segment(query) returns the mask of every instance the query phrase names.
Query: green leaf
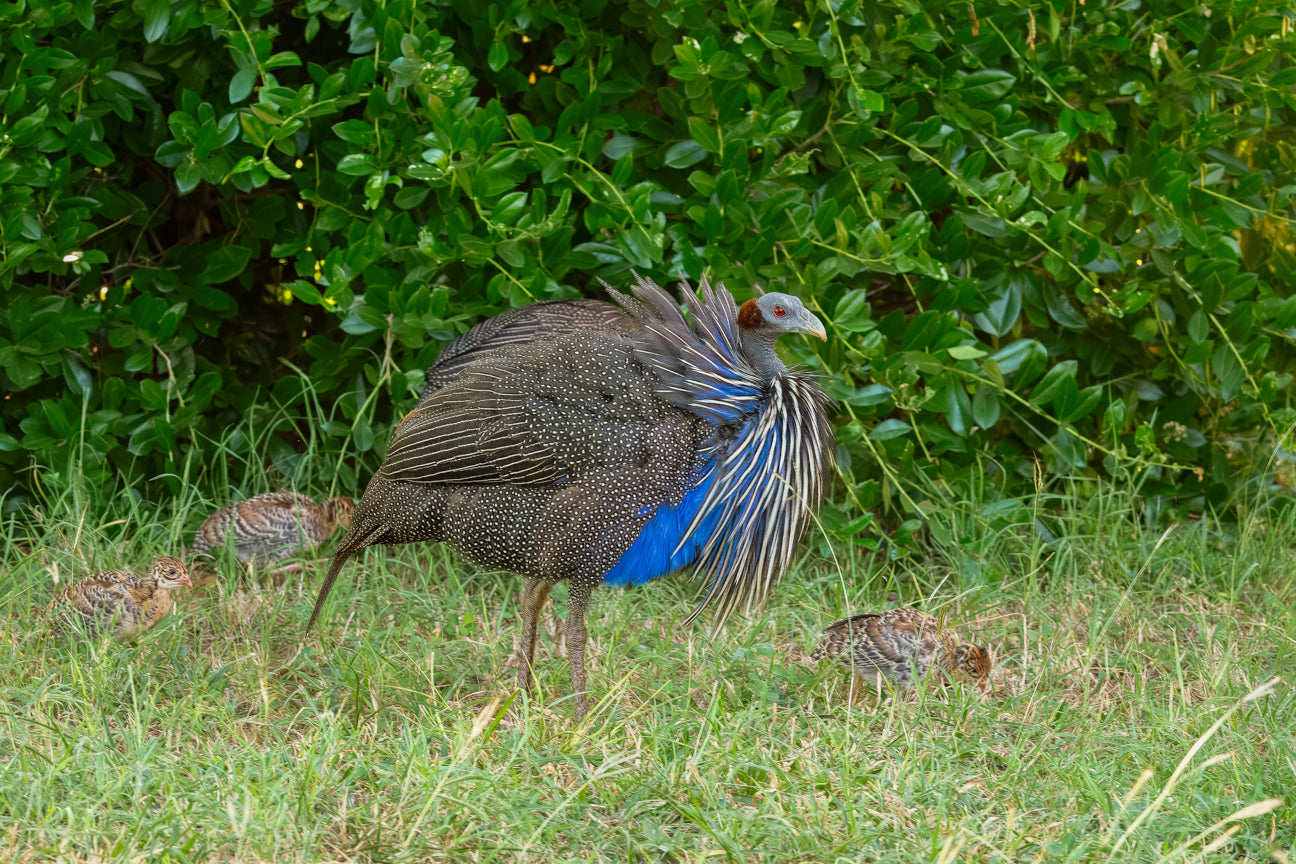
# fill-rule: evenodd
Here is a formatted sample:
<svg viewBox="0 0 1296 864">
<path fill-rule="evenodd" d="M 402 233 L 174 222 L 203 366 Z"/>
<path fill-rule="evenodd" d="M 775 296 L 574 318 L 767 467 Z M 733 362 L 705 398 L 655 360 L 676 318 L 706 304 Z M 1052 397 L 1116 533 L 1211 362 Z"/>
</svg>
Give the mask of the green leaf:
<svg viewBox="0 0 1296 864">
<path fill-rule="evenodd" d="M 396 88 L 408 88 L 417 82 L 426 65 L 423 61 L 416 58 L 402 56 L 391 61 L 390 69 L 393 74 L 392 85 Z"/>
<path fill-rule="evenodd" d="M 364 320 L 360 313 L 360 309 L 363 305 L 363 301 L 358 297 L 357 300 L 339 326 L 346 333 L 353 335 L 361 335 L 372 332 L 378 329 L 376 326 Z"/>
<path fill-rule="evenodd" d="M 522 211 L 527 202 L 527 193 L 522 191 L 516 191 L 503 195 L 491 209 L 490 214 L 491 220 L 497 223 L 506 225 L 511 224 Z"/>
<path fill-rule="evenodd" d="M 145 379 L 140 382 L 140 405 L 147 412 L 160 412 L 165 410 L 168 401 L 160 383 L 152 379 Z"/>
<path fill-rule="evenodd" d="M 323 305 L 323 298 L 318 288 L 314 285 L 304 280 L 296 280 L 291 283 L 288 286 L 293 296 L 302 301 L 314 305 Z"/>
<path fill-rule="evenodd" d="M 1075 411 L 1080 401 L 1078 386 L 1073 378 L 1064 377 L 1058 380 L 1052 391 L 1052 401 L 1054 416 L 1061 422 L 1065 422 L 1070 415 Z"/>
<path fill-rule="evenodd" d="M 1126 409 L 1124 403 L 1118 399 L 1112 401 L 1104 411 L 1102 422 L 1102 428 L 1108 432 L 1109 438 L 1114 439 L 1124 427 L 1126 415 Z"/>
<path fill-rule="evenodd" d="M 1219 388 L 1220 398 L 1225 401 L 1231 401 L 1239 395 L 1246 376 L 1245 369 L 1238 361 L 1232 348 L 1227 343 L 1219 345 L 1214 354 L 1212 361 L 1213 371 L 1219 382 Z"/>
<path fill-rule="evenodd" d="M 338 161 L 337 169 L 340 173 L 354 176 L 371 174 L 377 171 L 376 165 L 368 154 L 358 153 L 360 154 L 348 154 Z"/>
<path fill-rule="evenodd" d="M 665 158 L 665 164 L 670 167 L 679 169 L 691 166 L 707 158 L 708 152 L 694 140 L 685 140 L 671 146 L 667 151 Z"/>
<path fill-rule="evenodd" d="M 84 399 L 88 399 L 92 393 L 93 380 L 90 374 L 76 357 L 71 355 L 65 355 L 63 359 L 64 371 L 64 378 L 72 392 L 78 394 Z"/>
<path fill-rule="evenodd" d="M 866 120 L 870 114 L 883 111 L 885 107 L 885 101 L 882 95 L 876 91 L 860 87 L 853 87 L 848 90 L 848 103 L 857 116 Z"/>
<path fill-rule="evenodd" d="M 522 114 L 514 114 L 509 117 L 509 122 L 515 136 L 523 143 L 534 143 L 537 139 L 535 132 L 528 118 Z"/>
<path fill-rule="evenodd" d="M 400 209 L 408 210 L 416 208 L 426 200 L 431 190 L 425 186 L 408 186 L 397 191 L 393 198 L 393 204 Z"/>
<path fill-rule="evenodd" d="M 1073 387 L 1078 364 L 1076 360 L 1068 360 L 1057 363 L 1047 371 L 1043 378 L 1031 393 L 1030 401 L 1036 405 L 1045 406 L 1052 401 L 1058 389 L 1064 381 L 1069 381 Z"/>
<path fill-rule="evenodd" d="M 1054 321 L 1066 328 L 1074 330 L 1086 330 L 1088 325 L 1084 317 L 1076 311 L 1068 299 L 1063 296 L 1053 285 L 1049 284 L 1044 287 L 1043 292 L 1048 312 Z"/>
<path fill-rule="evenodd" d="M 974 345 L 965 345 L 954 346 L 948 349 L 949 356 L 956 360 L 967 360 L 978 359 L 987 356 L 988 352 Z"/>
<path fill-rule="evenodd" d="M 277 68 L 292 67 L 296 67 L 302 65 L 301 60 L 297 53 L 290 51 L 282 51 L 274 54 L 262 64 L 262 68 L 266 70 L 272 70 Z"/>
<path fill-rule="evenodd" d="M 504 68 L 507 64 L 509 60 L 509 52 L 507 46 L 501 41 L 495 41 L 488 50 L 487 61 L 491 71 L 497 72 Z M 496 39 L 499 39 L 498 34 Z"/>
<path fill-rule="evenodd" d="M 1058 419 L 1063 422 L 1074 424 L 1079 422 L 1096 410 L 1102 398 L 1103 389 L 1102 385 L 1094 385 L 1080 390 L 1077 399 L 1064 411 L 1057 407 Z"/>
<path fill-rule="evenodd" d="M 883 404 L 891 400 L 892 388 L 879 384 L 872 384 L 858 389 L 846 396 L 841 400 L 853 406 L 860 407 L 869 407 L 874 405 Z"/>
<path fill-rule="evenodd" d="M 202 167 L 193 162 L 191 158 L 187 158 L 176 166 L 174 174 L 178 191 L 183 195 L 194 190 L 204 179 L 204 172 Z"/>
<path fill-rule="evenodd" d="M 363 453 L 372 449 L 374 442 L 374 434 L 370 422 L 364 414 L 359 414 L 353 423 L 352 429 L 353 441 L 357 450 Z"/>
<path fill-rule="evenodd" d="M 881 441 L 888 440 L 905 435 L 912 431 L 911 425 L 899 419 L 891 418 L 882 421 L 872 428 L 869 437 L 873 440 Z"/>
<path fill-rule="evenodd" d="M 171 18 L 171 7 L 170 0 L 148 0 L 144 13 L 144 34 L 146 42 L 151 43 L 157 42 L 166 36 Z"/>
<path fill-rule="evenodd" d="M 715 128 L 699 117 L 689 117 L 687 123 L 690 136 L 697 144 L 710 153 L 716 154 L 720 153 L 720 140 Z M 672 167 L 686 167 L 686 165 L 672 165 Z M 667 164 L 671 164 L 668 153 Z"/>
<path fill-rule="evenodd" d="M 1086 467 L 1085 448 L 1084 442 L 1066 429 L 1062 428 L 1058 430 L 1052 441 L 1055 459 L 1055 469 L 1060 473 L 1068 473 L 1074 469 Z"/>
<path fill-rule="evenodd" d="M 1197 309 L 1189 319 L 1187 328 L 1189 336 L 1193 343 L 1202 343 L 1208 338 L 1210 331 L 1210 324 L 1208 316 L 1202 309 Z"/>
<path fill-rule="evenodd" d="M 254 65 L 241 66 L 236 73 L 230 79 L 227 96 L 231 105 L 236 105 L 248 97 L 251 93 L 257 77 L 257 71 Z"/>
<path fill-rule="evenodd" d="M 871 310 L 867 301 L 867 292 L 863 289 L 854 289 L 844 294 L 837 304 L 832 320 L 836 327 L 844 331 L 852 333 L 865 332 L 872 329 L 876 326 L 871 319 Z"/>
<path fill-rule="evenodd" d="M 973 319 L 978 327 L 996 337 L 1001 337 L 1010 333 L 1017 324 L 1020 317 L 1022 297 L 1022 281 L 1011 278 L 988 305 L 985 311 L 975 315 Z"/>
<path fill-rule="evenodd" d="M 974 72 L 963 78 L 961 92 L 964 97 L 974 101 L 985 101 L 1002 99 L 1011 89 L 1016 80 L 1015 76 L 1003 70 L 995 69 L 986 69 Z"/>
<path fill-rule="evenodd" d="M 353 118 L 334 124 L 331 129 L 337 137 L 348 143 L 364 146 L 368 145 L 374 140 L 375 134 L 374 128 L 371 124 L 360 119 Z"/>
<path fill-rule="evenodd" d="M 966 436 L 968 432 L 968 419 L 971 414 L 971 404 L 966 392 L 959 382 L 951 376 L 942 384 L 937 398 L 942 402 L 950 430 L 960 436 Z"/>
<path fill-rule="evenodd" d="M 1137 321 L 1132 329 L 1132 334 L 1135 339 L 1144 342 L 1151 342 L 1157 339 L 1160 333 L 1158 321 L 1155 317 L 1148 316 Z"/>
<path fill-rule="evenodd" d="M 507 264 L 511 267 L 518 269 L 523 268 L 526 263 L 526 259 L 519 246 L 518 242 L 514 240 L 502 242 L 496 246 L 496 254 Z"/>
<path fill-rule="evenodd" d="M 901 343 L 906 350 L 924 350 L 931 346 L 949 325 L 945 313 L 935 310 L 928 310 L 913 317 L 906 326 Z"/>
<path fill-rule="evenodd" d="M 964 222 L 968 228 L 984 236 L 995 238 L 1005 237 L 1010 233 L 1007 223 L 1000 217 L 975 213 L 964 213 L 962 217 Z"/>
<path fill-rule="evenodd" d="M 70 439 L 74 436 L 76 431 L 67 413 L 59 402 L 54 400 L 44 400 L 41 405 L 44 409 L 46 419 L 51 429 L 58 438 L 66 440 Z M 156 384 L 156 382 L 148 381 L 146 383 Z"/>
<path fill-rule="evenodd" d="M 633 158 L 632 154 L 627 152 L 618 159 L 614 165 L 612 173 L 612 182 L 618 186 L 625 186 L 629 181 L 632 175 L 634 166 Z"/>
<path fill-rule="evenodd" d="M 207 263 L 198 279 L 205 284 L 217 284 L 229 281 L 239 275 L 245 268 L 253 252 L 250 248 L 238 245 L 228 245 L 220 248 L 207 257 Z"/>
<path fill-rule="evenodd" d="M 1023 339 L 1015 342 L 995 353 L 991 359 L 1003 375 L 1015 373 L 1013 385 L 1019 391 L 1030 383 L 1043 371 L 1047 357 L 1047 351 L 1037 340 Z"/>
<path fill-rule="evenodd" d="M 1001 408 L 998 396 L 995 390 L 985 384 L 978 384 L 971 402 L 971 411 L 974 423 L 982 429 L 990 429 L 997 424 L 1001 416 Z"/>
</svg>

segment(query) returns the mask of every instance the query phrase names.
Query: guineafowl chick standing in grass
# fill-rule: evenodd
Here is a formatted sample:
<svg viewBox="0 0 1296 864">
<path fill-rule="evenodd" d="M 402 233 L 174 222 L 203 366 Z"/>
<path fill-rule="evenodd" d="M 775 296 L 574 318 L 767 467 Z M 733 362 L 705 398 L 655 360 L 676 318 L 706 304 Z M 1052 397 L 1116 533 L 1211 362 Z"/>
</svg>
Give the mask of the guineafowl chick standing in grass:
<svg viewBox="0 0 1296 864">
<path fill-rule="evenodd" d="M 142 576 L 125 570 L 111 570 L 86 576 L 60 591 L 45 612 L 56 630 L 68 634 L 80 631 L 94 639 L 108 634 L 121 641 L 146 631 L 172 609 L 171 591 L 181 587 L 192 587 L 189 573 L 183 562 L 173 557 L 158 557 Z"/>
<path fill-rule="evenodd" d="M 828 398 L 810 375 L 786 368 L 774 349 L 779 336 L 793 332 L 826 337 L 822 323 L 792 295 L 770 293 L 737 306 L 728 291 L 702 284 L 701 296 L 683 295 L 695 321 L 691 328 L 673 300 L 653 283 L 639 278 L 631 297 L 612 291 L 621 308 L 584 300 L 579 324 L 562 323 L 546 336 L 544 318 L 562 310 L 547 305 L 457 343 L 468 362 L 460 368 L 454 358 L 429 370 L 427 392 L 396 428 L 386 458 L 358 505 L 350 531 L 335 554 L 308 627 L 313 625 L 344 562 L 368 545 L 447 541 L 471 562 L 524 575 L 516 665 L 521 688 L 529 687 L 538 615 L 556 582 L 569 581 L 567 644 L 577 719 L 585 716 L 585 612 L 596 585 L 636 585 L 677 570 L 692 569 L 707 585 L 704 601 L 688 620 L 712 605 L 719 620 L 761 604 L 774 580 L 785 570 L 820 492 L 831 436 L 824 409 Z"/>
<path fill-rule="evenodd" d="M 229 545 L 240 562 L 262 565 L 270 564 L 296 554 L 304 554 L 331 537 L 339 525 L 349 527 L 355 506 L 350 497 L 335 497 L 319 502 L 296 492 L 280 491 L 262 494 L 220 509 L 207 518 L 199 528 L 190 550 L 190 554 L 212 554 Z M 302 568 L 299 563 L 277 568 L 281 572 Z"/>
<path fill-rule="evenodd" d="M 855 673 L 850 701 L 852 705 L 866 683 L 878 688 L 883 681 L 898 690 L 909 689 L 926 677 L 934 665 L 947 679 L 972 683 L 983 696 L 989 692 L 989 677 L 992 666 L 990 654 L 985 648 L 961 641 L 955 632 L 942 628 L 940 621 L 930 614 L 912 609 L 895 609 L 879 613 L 864 613 L 835 622 L 825 630 L 823 641 L 810 656 L 811 662 L 830 657 Z"/>
</svg>

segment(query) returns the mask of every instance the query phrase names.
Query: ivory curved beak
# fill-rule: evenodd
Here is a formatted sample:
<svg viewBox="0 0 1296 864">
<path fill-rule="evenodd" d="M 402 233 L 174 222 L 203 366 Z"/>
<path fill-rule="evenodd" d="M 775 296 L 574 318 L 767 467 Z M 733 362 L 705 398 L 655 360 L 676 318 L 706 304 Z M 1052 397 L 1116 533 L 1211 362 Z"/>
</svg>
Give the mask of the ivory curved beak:
<svg viewBox="0 0 1296 864">
<path fill-rule="evenodd" d="M 820 320 L 814 315 L 808 311 L 804 311 L 803 332 L 808 334 L 817 336 L 822 340 L 827 341 L 826 329 Z"/>
</svg>

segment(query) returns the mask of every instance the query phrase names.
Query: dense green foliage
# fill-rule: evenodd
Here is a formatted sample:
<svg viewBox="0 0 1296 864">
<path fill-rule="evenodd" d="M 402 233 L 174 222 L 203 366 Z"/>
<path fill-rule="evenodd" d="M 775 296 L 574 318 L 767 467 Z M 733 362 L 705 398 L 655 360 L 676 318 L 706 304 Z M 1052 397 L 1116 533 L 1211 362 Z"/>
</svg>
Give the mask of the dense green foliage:
<svg viewBox="0 0 1296 864">
<path fill-rule="evenodd" d="M 22 497 L 65 484 L 74 467 L 95 483 L 117 474 L 145 498 L 177 488 L 177 473 L 214 488 L 228 482 L 227 457 L 269 460 L 291 483 L 361 488 L 443 341 L 501 307 L 598 290 L 594 276 L 623 283 L 632 267 L 662 280 L 708 274 L 745 298 L 756 284 L 800 293 L 831 323 L 827 346 L 788 345 L 794 359 L 821 369 L 839 400 L 839 462 L 848 487 L 827 525 L 852 536 L 871 510 L 907 519 L 923 509 L 908 480 L 920 471 L 961 497 L 992 498 L 1032 488 L 1034 471 L 1131 479 L 1148 491 L 1176 490 L 1194 510 L 1225 500 L 1235 483 L 1229 456 L 1291 420 L 1296 248 L 1290 226 L 1296 167 L 1292 145 L 1296 44 L 1288 3 L 1162 1 L 1021 7 L 984 2 L 715 2 L 458 3 L 200 0 L 21 0 L 0 11 L 0 220 L 0 406 L 0 487 L 18 482 Z M 273 433 L 263 454 L 233 428 L 247 415 Z M 299 454 L 312 441 L 332 457 L 303 463 Z"/>
</svg>

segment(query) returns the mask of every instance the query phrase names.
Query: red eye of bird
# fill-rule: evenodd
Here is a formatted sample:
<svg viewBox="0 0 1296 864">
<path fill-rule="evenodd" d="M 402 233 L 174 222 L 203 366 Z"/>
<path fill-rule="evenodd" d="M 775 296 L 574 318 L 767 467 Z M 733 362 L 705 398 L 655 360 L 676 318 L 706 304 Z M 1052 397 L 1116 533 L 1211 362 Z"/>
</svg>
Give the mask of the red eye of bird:
<svg viewBox="0 0 1296 864">
<path fill-rule="evenodd" d="M 773 310 L 776 317 L 784 317 L 786 314 L 786 309 L 782 306 L 776 305 Z"/>
</svg>

